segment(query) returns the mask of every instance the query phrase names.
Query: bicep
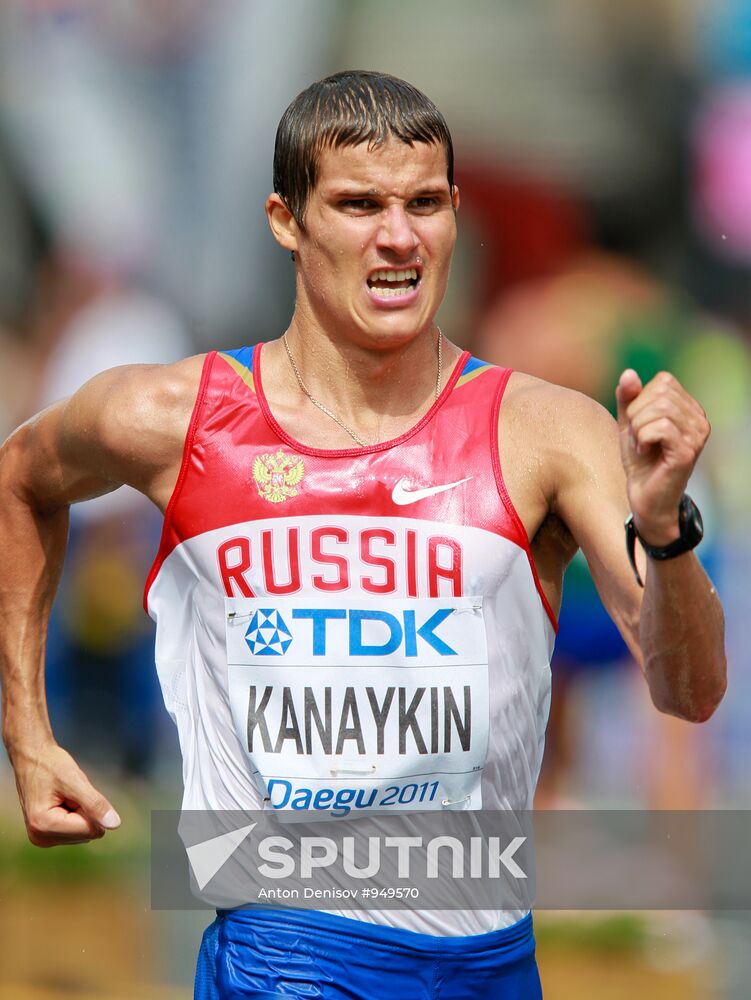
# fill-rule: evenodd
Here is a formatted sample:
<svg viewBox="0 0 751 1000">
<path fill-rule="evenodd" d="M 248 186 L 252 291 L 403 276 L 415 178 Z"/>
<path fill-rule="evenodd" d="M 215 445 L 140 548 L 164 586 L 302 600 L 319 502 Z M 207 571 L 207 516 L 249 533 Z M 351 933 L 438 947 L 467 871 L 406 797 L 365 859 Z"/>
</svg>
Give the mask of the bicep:
<svg viewBox="0 0 751 1000">
<path fill-rule="evenodd" d="M 112 491 L 122 484 L 110 466 L 107 453 L 91 427 L 81 427 L 69 412 L 70 400 L 64 400 L 53 405 L 26 423 L 12 436 L 7 445 L 9 470 L 15 493 L 27 504 L 42 511 L 50 511 Z"/>
<path fill-rule="evenodd" d="M 138 445 L 143 442 L 142 419 L 145 369 L 133 366 L 104 372 L 88 382 L 72 396 L 55 404 L 32 419 L 17 432 L 16 481 L 26 500 L 38 508 L 51 510 L 107 493 L 126 483 L 140 488 L 150 465 L 159 460 L 159 455 Z"/>
<path fill-rule="evenodd" d="M 554 509 L 567 526 L 585 556 L 601 600 L 636 658 L 641 662 L 639 643 L 639 621 L 642 593 L 634 578 L 626 552 L 624 537 L 624 521 L 628 513 L 625 475 L 621 462 L 616 424 L 608 412 L 588 398 L 579 397 L 572 401 L 572 410 L 566 423 L 568 442 L 565 459 L 558 462 Z"/>
</svg>

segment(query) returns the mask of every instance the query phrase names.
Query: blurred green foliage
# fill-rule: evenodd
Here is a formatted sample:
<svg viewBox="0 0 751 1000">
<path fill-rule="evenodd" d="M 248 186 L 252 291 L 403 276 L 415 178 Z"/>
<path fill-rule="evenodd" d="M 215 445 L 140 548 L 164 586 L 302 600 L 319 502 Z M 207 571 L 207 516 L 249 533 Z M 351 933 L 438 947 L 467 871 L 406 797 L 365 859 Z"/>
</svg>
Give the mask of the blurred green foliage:
<svg viewBox="0 0 751 1000">
<path fill-rule="evenodd" d="M 539 946 L 564 950 L 613 955 L 631 955 L 641 952 L 650 941 L 649 927 L 645 917 L 639 914 L 623 913 L 603 917 L 598 915 L 585 918 L 571 919 L 569 915 L 553 918 L 548 916 L 535 922 L 535 936 Z"/>
</svg>

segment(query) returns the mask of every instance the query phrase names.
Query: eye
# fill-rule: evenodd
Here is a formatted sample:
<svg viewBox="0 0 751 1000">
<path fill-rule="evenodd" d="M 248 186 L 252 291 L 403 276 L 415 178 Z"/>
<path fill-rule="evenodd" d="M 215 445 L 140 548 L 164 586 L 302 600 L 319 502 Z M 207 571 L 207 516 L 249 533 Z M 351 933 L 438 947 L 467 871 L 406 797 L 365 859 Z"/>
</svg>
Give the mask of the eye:
<svg viewBox="0 0 751 1000">
<path fill-rule="evenodd" d="M 438 198 L 433 196 L 425 196 L 413 199 L 410 203 L 410 207 L 415 210 L 422 211 L 429 211 L 434 209 L 439 206 L 440 202 Z"/>
<path fill-rule="evenodd" d="M 350 199 L 345 199 L 340 202 L 340 207 L 346 211 L 355 212 L 361 212 L 370 211 L 378 207 L 373 200 L 365 198 L 352 198 Z"/>
</svg>

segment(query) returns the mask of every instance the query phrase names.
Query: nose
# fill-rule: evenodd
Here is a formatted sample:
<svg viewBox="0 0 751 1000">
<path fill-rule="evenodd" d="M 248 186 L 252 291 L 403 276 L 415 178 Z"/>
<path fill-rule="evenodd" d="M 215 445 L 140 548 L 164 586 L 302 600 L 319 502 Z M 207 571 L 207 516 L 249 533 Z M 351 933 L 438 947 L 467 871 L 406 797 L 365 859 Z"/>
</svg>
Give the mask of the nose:
<svg viewBox="0 0 751 1000">
<path fill-rule="evenodd" d="M 377 243 L 379 250 L 391 251 L 394 255 L 404 258 L 411 256 L 419 244 L 420 240 L 413 227 L 413 221 L 402 205 L 391 205 L 383 213 L 381 225 L 378 232 Z"/>
</svg>

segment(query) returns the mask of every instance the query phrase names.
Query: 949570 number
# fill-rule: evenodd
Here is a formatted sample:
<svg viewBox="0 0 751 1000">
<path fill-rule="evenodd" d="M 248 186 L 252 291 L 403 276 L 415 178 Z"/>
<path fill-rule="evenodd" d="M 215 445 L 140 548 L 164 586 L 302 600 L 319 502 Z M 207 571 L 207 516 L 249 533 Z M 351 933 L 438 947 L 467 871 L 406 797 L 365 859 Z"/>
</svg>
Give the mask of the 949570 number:
<svg viewBox="0 0 751 1000">
<path fill-rule="evenodd" d="M 419 889 L 415 887 L 389 887 L 385 888 L 365 887 L 360 891 L 363 899 L 415 899 L 419 898 Z"/>
</svg>

